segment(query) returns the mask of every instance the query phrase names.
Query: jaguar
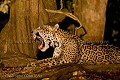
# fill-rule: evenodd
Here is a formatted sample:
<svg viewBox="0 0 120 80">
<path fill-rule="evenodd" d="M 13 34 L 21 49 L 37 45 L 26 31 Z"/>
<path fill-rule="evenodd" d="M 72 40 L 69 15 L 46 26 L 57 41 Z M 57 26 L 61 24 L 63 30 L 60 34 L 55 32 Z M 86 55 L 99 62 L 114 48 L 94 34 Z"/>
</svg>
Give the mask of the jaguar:
<svg viewBox="0 0 120 80">
<path fill-rule="evenodd" d="M 120 63 L 120 48 L 108 43 L 107 41 L 105 42 L 88 42 L 83 40 L 79 37 L 61 29 L 60 29 L 58 24 L 57 24 L 53 26 L 49 25 L 45 25 L 41 26 L 34 30 L 33 31 L 32 36 L 33 34 L 33 38 L 38 44 L 38 49 L 44 52 L 45 51 L 51 46 L 52 47 L 55 49 L 53 53 L 53 57 L 52 58 L 48 58 L 44 60 L 43 61 L 45 65 L 50 66 L 58 65 L 66 63 L 70 63 L 87 64 L 107 64 L 116 63 Z"/>
</svg>

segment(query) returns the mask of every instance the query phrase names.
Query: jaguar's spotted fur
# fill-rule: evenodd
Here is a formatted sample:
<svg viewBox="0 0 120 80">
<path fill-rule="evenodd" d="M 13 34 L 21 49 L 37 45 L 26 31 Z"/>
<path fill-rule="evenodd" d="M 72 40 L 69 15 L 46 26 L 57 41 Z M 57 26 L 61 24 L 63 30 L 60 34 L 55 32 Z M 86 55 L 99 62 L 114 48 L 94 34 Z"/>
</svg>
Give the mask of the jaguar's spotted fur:
<svg viewBox="0 0 120 80">
<path fill-rule="evenodd" d="M 34 39 L 36 39 L 40 41 L 41 37 L 43 39 L 41 40 L 45 43 L 45 47 L 44 45 L 41 50 L 45 50 L 44 51 L 51 46 L 55 48 L 53 59 L 52 57 L 50 61 L 47 59 L 45 59 L 45 63 L 43 64 L 46 64 L 48 66 L 59 65 L 65 63 L 72 63 L 89 64 L 107 64 L 116 63 L 120 63 L 120 50 L 119 48 L 112 45 L 108 45 L 107 43 L 88 43 L 82 40 L 78 37 L 60 29 L 59 30 L 59 26 L 57 23 L 56 25 L 52 27 L 48 25 L 45 25 L 34 30 L 33 33 Z M 41 45 L 42 47 L 42 44 L 38 45 L 40 46 Z M 38 34 L 40 35 L 35 35 Z"/>
</svg>

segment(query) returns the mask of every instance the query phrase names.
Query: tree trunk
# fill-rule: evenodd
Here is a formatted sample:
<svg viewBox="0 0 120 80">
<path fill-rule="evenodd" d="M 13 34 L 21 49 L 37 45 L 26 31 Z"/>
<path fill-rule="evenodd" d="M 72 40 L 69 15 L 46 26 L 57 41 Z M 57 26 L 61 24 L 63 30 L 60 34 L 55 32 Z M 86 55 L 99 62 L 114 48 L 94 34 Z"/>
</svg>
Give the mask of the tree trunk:
<svg viewBox="0 0 120 80">
<path fill-rule="evenodd" d="M 85 28 L 87 33 L 83 38 L 83 39 L 89 41 L 87 40 L 92 41 L 102 41 L 104 37 L 104 31 L 105 27 L 106 15 L 105 16 L 107 3 L 108 0 L 74 0 L 74 13 L 79 19 L 82 23 L 84 28 Z"/>
<path fill-rule="evenodd" d="M 7 46 L 6 52 L 8 51 L 18 53 L 20 52 L 28 55 L 31 57 L 35 57 L 37 52 L 36 51 L 37 47 L 36 49 L 36 44 L 32 40 L 31 31 L 36 28 L 40 25 L 48 23 L 49 19 L 48 21 L 48 15 L 45 11 L 43 1 L 41 0 L 16 0 L 11 6 L 10 14 L 10 18 L 8 23 L 2 31 L 1 34 L 1 41 L 5 41 L 5 42 Z M 4 45 L 5 47 L 5 44 Z"/>
</svg>

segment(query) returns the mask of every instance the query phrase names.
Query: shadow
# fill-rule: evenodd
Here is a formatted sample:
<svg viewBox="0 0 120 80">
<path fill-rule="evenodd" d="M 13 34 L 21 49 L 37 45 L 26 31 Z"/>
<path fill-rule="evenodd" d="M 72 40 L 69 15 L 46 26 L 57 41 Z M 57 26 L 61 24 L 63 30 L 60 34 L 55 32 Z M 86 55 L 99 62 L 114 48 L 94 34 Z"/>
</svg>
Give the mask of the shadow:
<svg viewBox="0 0 120 80">
<path fill-rule="evenodd" d="M 61 7 L 60 2 L 60 1 L 61 0 L 56 0 L 57 8 L 58 11 Z"/>
<path fill-rule="evenodd" d="M 9 21 L 10 13 L 10 7 L 7 15 L 7 13 L 4 13 L 0 11 L 0 33 L 1 31 L 8 22 Z"/>
<path fill-rule="evenodd" d="M 48 58 L 53 57 L 54 48 L 52 47 L 48 48 L 45 52 L 43 52 L 39 50 L 38 51 L 37 55 L 35 56 L 37 56 L 37 60 L 40 60 Z"/>
<path fill-rule="evenodd" d="M 61 22 L 58 23 L 61 29 L 66 30 L 67 30 L 68 27 L 72 24 L 73 24 L 77 27 L 81 26 L 80 25 L 78 22 L 69 17 L 65 17 L 65 19 Z"/>
</svg>

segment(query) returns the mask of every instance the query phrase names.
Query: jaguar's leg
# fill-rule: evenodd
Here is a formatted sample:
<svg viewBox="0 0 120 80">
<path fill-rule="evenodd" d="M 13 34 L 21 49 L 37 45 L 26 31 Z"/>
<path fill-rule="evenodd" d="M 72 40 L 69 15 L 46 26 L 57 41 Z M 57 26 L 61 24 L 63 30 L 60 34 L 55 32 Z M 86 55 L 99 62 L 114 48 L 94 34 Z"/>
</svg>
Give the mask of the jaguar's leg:
<svg viewBox="0 0 120 80">
<path fill-rule="evenodd" d="M 53 57 L 56 58 L 60 56 L 61 54 L 61 48 L 58 47 L 54 49 Z"/>
</svg>

